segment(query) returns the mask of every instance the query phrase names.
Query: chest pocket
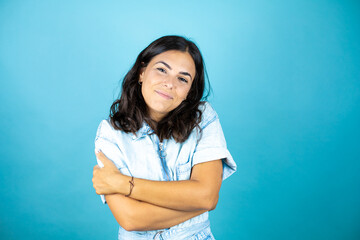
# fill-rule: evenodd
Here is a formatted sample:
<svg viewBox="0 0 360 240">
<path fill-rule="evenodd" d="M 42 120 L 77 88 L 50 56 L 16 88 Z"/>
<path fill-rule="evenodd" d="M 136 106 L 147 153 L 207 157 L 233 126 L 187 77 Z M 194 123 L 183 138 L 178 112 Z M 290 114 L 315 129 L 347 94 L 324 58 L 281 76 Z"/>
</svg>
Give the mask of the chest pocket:
<svg viewBox="0 0 360 240">
<path fill-rule="evenodd" d="M 186 163 L 181 165 L 178 165 L 176 171 L 177 175 L 177 179 L 175 180 L 188 180 L 190 179 L 191 169 L 191 163 L 190 161 Z"/>
</svg>

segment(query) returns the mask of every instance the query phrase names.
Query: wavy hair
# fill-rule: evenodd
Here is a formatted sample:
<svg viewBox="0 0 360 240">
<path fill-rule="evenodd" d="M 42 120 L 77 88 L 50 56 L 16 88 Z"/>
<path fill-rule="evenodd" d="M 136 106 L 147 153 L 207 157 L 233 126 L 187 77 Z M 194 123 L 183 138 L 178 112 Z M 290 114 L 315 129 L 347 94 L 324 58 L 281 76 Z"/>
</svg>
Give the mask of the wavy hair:
<svg viewBox="0 0 360 240">
<path fill-rule="evenodd" d="M 205 88 L 205 73 L 207 75 L 203 59 L 199 49 L 192 41 L 180 36 L 170 35 L 172 36 L 164 36 L 154 41 L 139 54 L 134 64 L 125 76 L 123 80 L 121 94 L 119 99 L 115 100 L 111 106 L 109 118 L 112 125 L 115 129 L 134 134 L 140 129 L 145 120 L 159 137 L 160 141 L 173 137 L 176 142 L 185 142 L 194 128 L 199 126 L 201 119 L 202 113 L 199 109 L 199 105 L 203 103 L 202 100 L 205 100 L 209 94 L 210 87 L 204 96 Z M 170 50 L 177 50 L 183 52 L 188 52 L 191 56 L 195 63 L 196 73 L 187 97 L 179 106 L 170 112 L 162 119 L 158 123 L 150 118 L 147 107 L 141 92 L 141 86 L 138 82 L 140 73 L 142 67 L 146 67 L 151 60 L 157 55 Z"/>
</svg>

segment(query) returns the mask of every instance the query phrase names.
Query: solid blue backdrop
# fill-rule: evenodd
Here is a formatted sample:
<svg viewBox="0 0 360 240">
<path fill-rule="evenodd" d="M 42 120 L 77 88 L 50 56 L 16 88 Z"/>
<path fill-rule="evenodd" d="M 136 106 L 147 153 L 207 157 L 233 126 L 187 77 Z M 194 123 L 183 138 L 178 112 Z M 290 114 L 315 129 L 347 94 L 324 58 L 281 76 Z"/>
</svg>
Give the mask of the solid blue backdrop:
<svg viewBox="0 0 360 240">
<path fill-rule="evenodd" d="M 358 1 L 284 1 L 132 1 L 10 1 L 0 0 L 0 111 L 1 166 L 0 171 L 0 239 L 117 239 L 117 224 L 106 205 L 102 205 L 92 186 L 92 169 L 96 162 L 94 155 L 94 137 L 99 122 L 107 117 L 110 105 L 120 90 L 119 83 L 134 62 L 139 52 L 158 37 L 171 34 L 183 35 L 196 42 L 203 53 L 213 91 L 210 101 L 219 114 L 229 149 L 238 165 L 238 171 L 223 183 L 217 209 L 210 214 L 213 232 L 217 239 L 360 239 L 360 105 L 360 5 Z"/>
</svg>

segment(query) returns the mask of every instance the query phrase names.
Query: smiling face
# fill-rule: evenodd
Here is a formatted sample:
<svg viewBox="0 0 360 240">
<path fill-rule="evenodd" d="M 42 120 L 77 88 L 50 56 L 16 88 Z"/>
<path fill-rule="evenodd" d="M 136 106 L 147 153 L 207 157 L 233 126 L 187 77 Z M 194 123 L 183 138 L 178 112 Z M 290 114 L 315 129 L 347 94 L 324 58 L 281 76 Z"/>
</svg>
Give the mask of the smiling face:
<svg viewBox="0 0 360 240">
<path fill-rule="evenodd" d="M 178 107 L 187 96 L 196 73 L 195 64 L 191 56 L 188 52 L 183 52 L 176 50 L 170 50 L 157 55 L 149 62 L 147 66 L 142 69 L 139 80 L 142 84 L 141 91 L 149 112 L 151 118 L 156 121 L 160 121 L 164 117 L 171 111 Z"/>
</svg>

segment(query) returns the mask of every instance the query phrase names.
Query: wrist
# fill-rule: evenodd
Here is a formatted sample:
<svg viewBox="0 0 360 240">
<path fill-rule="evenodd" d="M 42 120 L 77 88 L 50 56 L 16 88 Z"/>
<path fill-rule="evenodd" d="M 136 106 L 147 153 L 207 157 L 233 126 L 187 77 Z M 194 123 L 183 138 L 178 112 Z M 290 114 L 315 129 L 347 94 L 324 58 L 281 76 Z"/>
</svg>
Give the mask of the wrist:
<svg viewBox="0 0 360 240">
<path fill-rule="evenodd" d="M 127 195 L 130 193 L 130 185 L 132 184 L 128 183 L 132 180 L 132 177 L 130 176 L 125 175 L 121 174 L 120 175 L 122 176 L 119 176 L 119 182 L 118 180 L 119 185 L 118 189 L 120 194 L 122 194 L 126 196 Z"/>
</svg>

